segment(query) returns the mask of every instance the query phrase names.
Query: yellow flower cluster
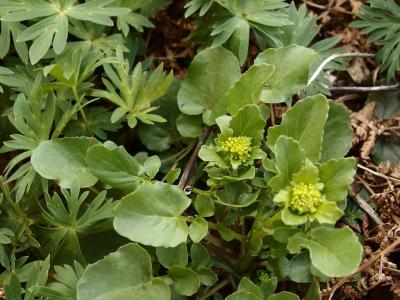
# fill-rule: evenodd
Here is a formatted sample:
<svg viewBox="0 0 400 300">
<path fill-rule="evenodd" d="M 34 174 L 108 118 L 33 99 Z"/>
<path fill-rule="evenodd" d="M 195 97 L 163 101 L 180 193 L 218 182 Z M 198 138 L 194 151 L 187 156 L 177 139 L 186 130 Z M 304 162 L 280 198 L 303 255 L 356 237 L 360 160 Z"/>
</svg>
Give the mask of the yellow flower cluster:
<svg viewBox="0 0 400 300">
<path fill-rule="evenodd" d="M 267 272 L 262 272 L 259 276 L 259 278 L 261 282 L 265 282 L 270 279 L 270 278 Z"/>
<path fill-rule="evenodd" d="M 291 208 L 297 211 L 301 214 L 310 213 L 315 213 L 317 209 L 320 205 L 322 203 L 322 199 L 320 191 L 315 184 L 310 184 L 298 183 L 293 186 L 289 204 Z"/>
<path fill-rule="evenodd" d="M 234 160 L 239 161 L 242 163 L 244 163 L 248 161 L 251 155 L 251 138 L 249 137 L 243 136 L 240 136 L 236 137 L 230 137 L 228 138 L 220 144 L 222 151 L 225 152 L 226 158 Z"/>
</svg>

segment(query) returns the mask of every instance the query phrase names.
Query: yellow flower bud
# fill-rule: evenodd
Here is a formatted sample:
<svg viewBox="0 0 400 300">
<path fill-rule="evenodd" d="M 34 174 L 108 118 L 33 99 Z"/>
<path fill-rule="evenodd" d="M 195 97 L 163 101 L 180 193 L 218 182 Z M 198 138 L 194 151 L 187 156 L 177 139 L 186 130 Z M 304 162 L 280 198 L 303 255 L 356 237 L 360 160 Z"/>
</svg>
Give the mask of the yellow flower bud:
<svg viewBox="0 0 400 300">
<path fill-rule="evenodd" d="M 267 272 L 262 272 L 259 276 L 259 278 L 261 282 L 265 282 L 270 279 L 270 278 Z"/>
<path fill-rule="evenodd" d="M 292 188 L 291 195 L 289 203 L 289 207 L 301 214 L 311 213 L 315 213 L 317 209 L 322 203 L 322 196 L 320 190 L 316 184 L 311 184 L 297 183 L 299 184 L 294 184 Z"/>
<path fill-rule="evenodd" d="M 239 161 L 242 163 L 244 163 L 248 161 L 251 155 L 251 138 L 249 137 L 243 136 L 240 136 L 236 137 L 230 137 L 228 138 L 224 141 L 220 143 L 221 148 L 223 152 L 225 152 L 226 158 L 234 160 Z"/>
</svg>

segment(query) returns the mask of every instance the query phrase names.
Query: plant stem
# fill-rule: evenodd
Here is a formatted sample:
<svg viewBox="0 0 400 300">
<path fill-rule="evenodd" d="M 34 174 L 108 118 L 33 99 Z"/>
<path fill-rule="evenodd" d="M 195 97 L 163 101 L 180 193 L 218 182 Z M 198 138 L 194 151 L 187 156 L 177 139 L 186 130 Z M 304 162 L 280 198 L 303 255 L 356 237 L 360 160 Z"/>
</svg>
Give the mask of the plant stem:
<svg viewBox="0 0 400 300">
<path fill-rule="evenodd" d="M 208 138 L 211 132 L 211 128 L 209 127 L 205 127 L 203 135 L 199 138 L 197 143 L 187 164 L 182 175 L 178 184 L 178 185 L 181 189 L 185 189 L 186 186 L 189 180 L 195 165 L 196 161 L 197 161 L 198 153 L 201 147 L 205 142 Z"/>
<path fill-rule="evenodd" d="M 196 188 L 193 187 L 192 190 L 193 193 L 198 194 L 208 194 L 206 195 L 210 194 L 210 191 L 204 190 L 203 190 Z"/>
<path fill-rule="evenodd" d="M 267 194 L 264 190 L 261 196 L 260 204 L 259 206 L 250 233 L 248 246 L 249 252 L 256 250 L 258 241 L 258 236 L 257 232 L 259 228 L 263 226 L 261 221 L 263 213 L 264 210 L 268 199 Z"/>
<path fill-rule="evenodd" d="M 219 239 L 215 237 L 212 235 L 208 235 L 203 239 L 207 242 L 208 242 L 213 245 L 220 248 L 224 248 L 224 246 Z"/>
<path fill-rule="evenodd" d="M 181 160 L 192 150 L 195 145 L 193 142 L 189 144 L 189 145 L 178 152 L 165 159 L 161 160 L 162 163 L 165 163 L 171 161 L 179 162 Z"/>
<path fill-rule="evenodd" d="M 231 234 L 233 238 L 241 242 L 243 242 L 244 238 L 243 236 L 236 232 L 228 228 L 224 228 Z M 218 231 L 219 231 L 219 226 L 216 224 L 210 221 L 206 221 L 208 222 L 208 227 L 213 230 Z"/>
<path fill-rule="evenodd" d="M 375 212 L 362 197 L 350 191 L 349 193 L 352 198 L 360 207 L 377 225 L 382 225 L 383 223 Z"/>
<path fill-rule="evenodd" d="M 329 91 L 334 92 L 365 92 L 365 93 L 377 91 L 392 91 L 399 90 L 400 88 L 400 84 L 394 84 L 394 85 L 374 86 L 337 86 L 331 87 L 330 86 Z"/>
<path fill-rule="evenodd" d="M 245 241 L 244 240 L 244 237 L 240 234 L 235 231 L 232 230 L 228 228 L 224 228 L 228 231 L 229 231 L 229 234 L 231 234 L 233 238 L 241 242 Z M 209 228 L 214 230 L 219 231 L 219 226 L 213 222 L 207 221 L 208 222 L 208 226 Z"/>
<path fill-rule="evenodd" d="M 235 231 L 228 228 L 225 228 L 225 229 L 230 232 L 228 233 L 232 235 L 233 239 L 235 239 L 241 242 L 243 242 L 245 237 Z M 217 224 L 210 221 L 207 221 L 208 225 L 208 228 L 219 232 L 220 228 Z M 193 223 L 196 218 L 195 217 L 187 216 L 182 216 L 182 217 L 186 222 Z"/>
<path fill-rule="evenodd" d="M 219 284 L 215 286 L 202 296 L 196 299 L 199 300 L 204 300 L 211 296 L 231 282 L 229 278 L 225 278 L 224 280 L 219 283 Z"/>
<path fill-rule="evenodd" d="M 269 104 L 270 114 L 270 119 L 273 126 L 277 125 L 276 124 L 275 119 L 275 114 L 274 107 L 272 103 Z"/>
<path fill-rule="evenodd" d="M 280 213 L 277 213 L 263 222 L 264 215 L 264 211 L 267 204 L 269 198 L 268 195 L 268 189 L 262 192 L 260 202 L 250 233 L 247 245 L 247 250 L 246 254 L 239 267 L 242 272 L 249 269 L 253 261 L 255 256 L 259 250 L 259 243 L 262 238 L 266 235 L 266 229 L 272 227 L 273 222 L 280 217 Z"/>
<path fill-rule="evenodd" d="M 166 159 L 161 161 L 163 163 L 175 160 L 174 161 L 170 169 L 169 170 L 162 179 L 161 181 L 164 182 L 166 180 L 168 173 L 175 169 L 176 169 L 177 166 L 180 160 L 182 160 L 193 148 L 195 144 L 196 143 L 191 143 L 186 147 L 182 149 L 182 150 L 175 154 L 171 156 Z"/>
<path fill-rule="evenodd" d="M 85 113 L 81 105 L 79 108 L 79 110 L 85 125 L 85 127 L 87 131 L 88 135 L 92 137 L 93 135 L 90 126 L 89 122 Z M 80 97 L 78 95 L 77 91 L 76 86 L 73 86 L 72 89 L 75 99 L 75 101 L 80 102 Z"/>
<path fill-rule="evenodd" d="M 392 180 L 400 182 L 400 178 L 391 176 L 388 176 L 375 171 L 364 166 L 360 164 L 357 164 L 357 167 L 374 175 L 385 179 L 388 180 Z"/>
</svg>

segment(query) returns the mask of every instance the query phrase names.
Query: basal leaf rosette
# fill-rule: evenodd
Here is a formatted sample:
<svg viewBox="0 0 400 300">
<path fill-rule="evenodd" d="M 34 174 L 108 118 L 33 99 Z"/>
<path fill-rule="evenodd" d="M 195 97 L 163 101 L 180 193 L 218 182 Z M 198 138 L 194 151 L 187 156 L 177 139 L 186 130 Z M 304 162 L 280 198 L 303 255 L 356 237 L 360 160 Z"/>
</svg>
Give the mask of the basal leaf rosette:
<svg viewBox="0 0 400 300">
<path fill-rule="evenodd" d="M 210 166 L 216 166 L 225 169 L 230 169 L 237 170 L 238 168 L 253 165 L 255 159 L 263 159 L 267 155 L 260 149 L 261 141 L 263 137 L 265 122 L 258 107 L 254 105 L 247 105 L 236 113 L 233 117 L 227 116 L 222 116 L 216 119 L 217 124 L 220 129 L 220 134 L 218 134 L 211 145 L 203 145 L 199 153 L 199 157 L 204 161 L 208 161 Z"/>
<path fill-rule="evenodd" d="M 353 181 L 355 161 L 353 158 L 346 158 L 331 160 L 322 164 L 315 164 L 305 158 L 304 152 L 300 147 L 297 141 L 285 136 L 278 138 L 277 147 L 280 154 L 276 158 L 277 174 L 270 180 L 269 184 L 276 194 L 273 200 L 275 204 L 282 207 L 281 216 L 283 222 L 288 225 L 300 225 L 312 221 L 316 221 L 321 224 L 334 224 L 343 214 L 342 208 L 344 207 L 349 184 Z M 284 160 L 285 148 L 291 152 L 291 159 Z"/>
</svg>

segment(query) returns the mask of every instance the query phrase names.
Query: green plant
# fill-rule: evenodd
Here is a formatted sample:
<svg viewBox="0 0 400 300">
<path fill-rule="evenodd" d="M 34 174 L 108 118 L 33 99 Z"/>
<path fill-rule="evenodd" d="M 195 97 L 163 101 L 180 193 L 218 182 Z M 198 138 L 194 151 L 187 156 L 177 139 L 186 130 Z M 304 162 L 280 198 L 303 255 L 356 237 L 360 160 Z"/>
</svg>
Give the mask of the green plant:
<svg viewBox="0 0 400 300">
<path fill-rule="evenodd" d="M 320 31 L 320 26 L 317 25 L 317 17 L 307 14 L 307 9 L 305 3 L 297 8 L 293 2 L 289 5 L 267 0 L 263 2 L 266 8 L 271 8 L 269 19 L 271 23 L 260 25 L 248 20 L 249 26 L 245 23 L 247 12 L 254 3 L 258 7 L 262 4 L 251 1 L 251 5 L 245 1 L 241 5 L 220 1 L 192 1 L 187 4 L 186 16 L 189 17 L 197 11 L 199 11 L 199 15 L 196 20 L 200 25 L 198 29 L 191 35 L 192 39 L 211 44 L 212 46 L 224 45 L 236 54 L 242 66 L 245 62 L 250 40 L 249 28 L 252 28 L 257 46 L 262 50 L 293 45 L 297 45 L 311 48 L 320 56 L 318 60 L 314 60 L 310 67 L 307 59 L 304 62 L 305 67 L 309 67 L 314 70 L 321 64 L 323 60 L 331 55 L 344 51 L 344 49 L 336 46 L 340 43 L 341 38 L 338 36 L 316 41 L 316 38 Z M 345 61 L 338 59 L 326 65 L 324 70 L 310 86 L 307 86 L 305 95 L 313 95 L 319 92 L 330 96 L 329 87 L 332 83 L 327 78 L 325 72 L 336 70 L 344 70 L 345 65 Z M 222 17 L 228 18 L 226 11 L 220 8 L 224 7 L 234 15 L 226 23 L 220 24 Z M 257 15 L 261 16 L 263 12 L 257 10 Z M 229 9 L 230 6 L 235 6 L 237 9 Z M 209 41 L 208 33 L 213 39 Z M 239 6 L 243 11 L 237 11 Z M 214 30 L 210 29 L 210 24 L 215 24 L 211 26 Z M 298 64 L 297 59 L 294 63 Z M 264 12 L 266 17 L 268 13 Z"/>
<path fill-rule="evenodd" d="M 396 73 L 400 68 L 400 62 L 399 58 L 400 52 L 400 41 L 399 37 L 400 27 L 399 23 L 400 17 L 400 6 L 393 0 L 370 0 L 368 5 L 362 5 L 359 16 L 360 20 L 353 21 L 352 26 L 361 29 L 361 33 L 368 35 L 368 40 L 373 43 L 381 47 L 376 54 L 376 58 L 378 62 L 382 63 L 381 70 L 382 72 L 387 71 L 387 79 L 390 80 L 394 79 Z"/>
<path fill-rule="evenodd" d="M 103 78 L 103 82 L 108 91 L 98 90 L 94 90 L 93 96 L 101 97 L 109 100 L 119 107 L 112 113 L 111 119 L 113 124 L 127 114 L 128 125 L 132 128 L 136 126 L 138 119 L 144 123 L 149 124 L 156 122 L 165 122 L 165 119 L 157 115 L 149 113 L 157 109 L 157 107 L 150 107 L 151 103 L 165 94 L 173 79 L 172 72 L 167 75 L 162 71 L 162 64 L 148 76 L 148 72 L 143 72 L 141 63 L 137 64 L 134 70 L 130 74 L 128 61 L 124 59 L 121 49 L 118 49 L 117 54 L 118 63 L 114 64 L 113 67 L 109 65 L 104 65 L 105 73 L 109 79 Z"/>
<path fill-rule="evenodd" d="M 187 3 L 186 17 L 190 16 L 199 10 L 199 15 L 203 16 L 207 13 L 211 15 L 212 29 L 210 33 L 212 40 L 212 46 L 219 46 L 227 43 L 229 47 L 238 57 L 242 66 L 245 62 L 247 57 L 250 37 L 250 29 L 258 33 L 275 42 L 278 40 L 275 35 L 275 29 L 291 23 L 283 9 L 288 6 L 284 1 L 280 0 L 233 1 L 217 0 L 195 0 Z"/>
<path fill-rule="evenodd" d="M 8 52 L 10 44 L 10 31 L 16 43 L 23 43 L 32 40 L 33 42 L 29 49 L 29 57 L 32 64 L 36 63 L 45 56 L 51 46 L 55 53 L 59 54 L 63 51 L 67 44 L 70 22 L 84 21 L 106 26 L 111 26 L 114 24 L 111 17 L 118 16 L 117 21 L 117 26 L 126 36 L 129 32 L 129 25 L 142 32 L 142 26 L 153 26 L 144 16 L 130 11 L 140 8 L 142 5 L 141 1 L 126 1 L 104 0 L 94 0 L 84 3 L 80 3 L 75 0 L 40 1 L 22 0 L 14 1 L 4 0 L 0 2 L 2 18 L 2 23 L 7 26 L 2 34 L 2 38 L 5 42 L 2 46 L 1 52 L 4 56 Z M 36 20 L 31 26 L 26 27 L 19 22 L 29 20 Z M 26 56 L 26 49 L 26 45 L 20 45 L 25 49 L 18 52 L 22 56 Z M 116 6 L 108 6 L 114 2 Z M 26 57 L 20 58 L 26 61 Z"/>
<path fill-rule="evenodd" d="M 317 19 L 315 16 L 307 14 L 307 8 L 305 4 L 301 4 L 297 9 L 293 1 L 290 6 L 284 10 L 293 24 L 281 26 L 276 34 L 277 38 L 280 42 L 280 46 L 287 46 L 293 44 L 311 48 L 312 49 L 319 54 L 320 58 L 312 63 L 310 67 L 311 71 L 314 71 L 322 62 L 325 59 L 331 55 L 343 52 L 345 48 L 337 47 L 341 40 L 341 36 L 336 36 L 316 41 L 316 37 L 319 35 L 321 28 L 317 23 Z M 332 84 L 326 77 L 326 72 L 341 70 L 345 70 L 345 61 L 341 60 L 334 60 L 326 65 L 323 71 L 318 77 L 306 90 L 306 95 L 313 95 L 317 93 L 322 93 L 326 95 L 330 95 L 329 88 Z M 269 47 L 277 47 L 272 43 L 271 43 L 261 35 L 256 35 L 257 43 L 262 50 L 263 50 Z"/>
<path fill-rule="evenodd" d="M 2 23 L 0 40 L 14 39 L 0 46 L 5 67 L 0 67 L 2 121 L 7 123 L 1 135 L 7 137 L 1 149 L 2 157 L 9 158 L 0 181 L 0 282 L 8 299 L 78 299 L 174 299 L 182 297 L 197 297 L 201 299 L 298 299 L 317 300 L 331 278 L 349 275 L 357 269 L 362 257 L 362 245 L 349 227 L 336 228 L 335 224 L 345 213 L 348 189 L 355 174 L 355 160 L 347 155 L 353 140 L 348 111 L 320 94 L 302 97 L 312 65 L 317 63 L 324 51 L 316 51 L 309 47 L 316 34 L 315 19 L 306 16 L 304 6 L 298 9 L 281 1 L 190 1 L 187 13 L 222 13 L 223 17 L 215 24 L 215 47 L 203 49 L 193 59 L 183 80 L 174 79 L 172 75 L 138 55 L 141 46 L 139 31 L 152 26 L 148 18 L 157 9 L 166 6 L 166 1 L 139 1 L 105 0 L 10 1 L 0 0 Z M 251 66 L 242 74 L 241 65 L 247 56 L 248 38 L 250 27 L 260 36 L 267 35 L 286 42 L 261 51 Z M 284 102 L 290 105 L 279 124 L 269 125 L 269 106 Z M 294 282 L 287 291 L 281 291 L 278 283 L 287 280 Z M 220 45 L 235 42 L 236 55 Z M 237 288 L 220 290 L 232 281 L 238 283 Z M 294 32 L 292 27 L 304 23 L 304 29 Z M 330 42 L 322 48 L 332 51 Z"/>
</svg>

